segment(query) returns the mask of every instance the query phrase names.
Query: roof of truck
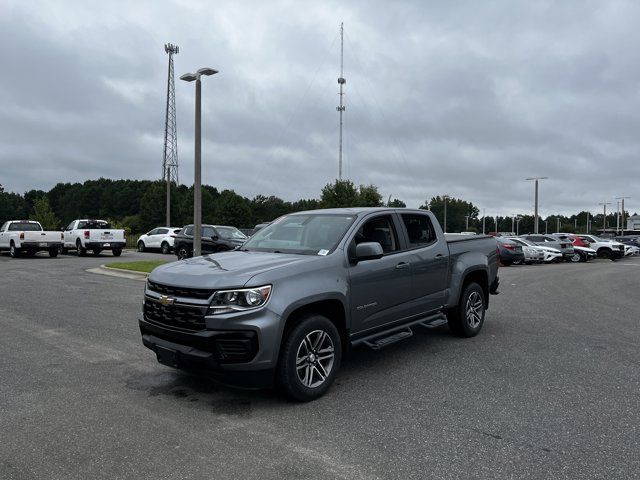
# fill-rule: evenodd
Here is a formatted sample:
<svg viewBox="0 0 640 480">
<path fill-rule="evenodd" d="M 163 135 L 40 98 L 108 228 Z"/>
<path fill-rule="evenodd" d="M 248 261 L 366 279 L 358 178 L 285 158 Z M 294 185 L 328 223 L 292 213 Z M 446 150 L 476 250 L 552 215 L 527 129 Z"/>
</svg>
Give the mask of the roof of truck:
<svg viewBox="0 0 640 480">
<path fill-rule="evenodd" d="M 425 212 L 428 210 L 405 208 L 383 207 L 349 207 L 347 208 L 338 208 L 322 209 L 302 211 L 293 213 L 290 215 L 303 214 L 308 214 L 312 213 L 319 214 L 338 214 L 357 215 L 365 213 L 390 211 L 417 212 Z"/>
</svg>

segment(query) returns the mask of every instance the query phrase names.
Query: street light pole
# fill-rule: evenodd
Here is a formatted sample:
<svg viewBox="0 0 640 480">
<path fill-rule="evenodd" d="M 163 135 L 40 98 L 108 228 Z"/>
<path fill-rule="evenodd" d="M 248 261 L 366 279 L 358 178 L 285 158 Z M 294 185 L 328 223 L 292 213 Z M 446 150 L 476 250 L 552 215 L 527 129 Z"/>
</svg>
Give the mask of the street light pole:
<svg viewBox="0 0 640 480">
<path fill-rule="evenodd" d="M 539 180 L 548 179 L 548 177 L 530 177 L 530 178 L 525 179 L 529 181 L 531 180 L 535 181 L 535 201 L 534 228 L 534 233 L 537 234 L 539 233 L 538 224 L 538 184 Z"/>
<path fill-rule="evenodd" d="M 603 220 L 603 234 L 606 233 L 607 223 L 606 215 L 607 205 L 609 205 L 612 203 L 608 202 L 601 202 L 598 204 L 603 206 L 603 215 L 604 213 Z"/>
<path fill-rule="evenodd" d="M 195 157 L 194 180 L 194 227 L 193 250 L 193 256 L 200 256 L 202 240 L 201 236 L 202 232 L 201 183 L 201 82 L 200 77 L 203 75 L 212 75 L 219 72 L 211 68 L 201 68 L 195 74 L 189 73 L 182 75 L 179 79 L 190 82 L 195 80 L 196 84 L 195 101 L 195 140 L 194 151 Z"/>
<path fill-rule="evenodd" d="M 444 233 L 448 232 L 447 231 L 447 199 L 449 198 L 448 195 L 443 195 L 444 205 Z"/>
<path fill-rule="evenodd" d="M 469 215 L 465 215 L 465 220 L 466 224 L 465 231 L 468 231 L 469 229 Z"/>
<path fill-rule="evenodd" d="M 622 197 L 617 197 L 617 199 L 621 200 L 621 219 L 620 223 L 621 225 L 622 235 L 624 235 L 625 229 L 626 228 L 624 223 L 625 219 L 624 201 L 627 199 L 632 198 L 628 196 L 620 196 Z"/>
<path fill-rule="evenodd" d="M 485 234 L 486 216 L 486 209 L 483 208 L 483 214 L 482 227 L 482 231 L 483 235 Z"/>
</svg>

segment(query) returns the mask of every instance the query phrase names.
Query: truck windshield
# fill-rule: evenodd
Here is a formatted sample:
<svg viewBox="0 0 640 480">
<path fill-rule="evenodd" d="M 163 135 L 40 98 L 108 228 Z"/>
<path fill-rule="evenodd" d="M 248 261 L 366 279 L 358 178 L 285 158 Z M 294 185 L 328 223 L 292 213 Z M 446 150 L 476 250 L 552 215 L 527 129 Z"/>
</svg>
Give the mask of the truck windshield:
<svg viewBox="0 0 640 480">
<path fill-rule="evenodd" d="M 38 223 L 32 222 L 14 222 L 9 225 L 8 231 L 42 231 L 42 227 Z"/>
<path fill-rule="evenodd" d="M 266 251 L 278 253 L 288 253 L 314 255 L 326 255 L 335 248 L 355 219 L 355 215 L 325 214 L 295 214 L 284 216 L 262 229 L 248 240 L 241 250 L 256 251 Z"/>
</svg>

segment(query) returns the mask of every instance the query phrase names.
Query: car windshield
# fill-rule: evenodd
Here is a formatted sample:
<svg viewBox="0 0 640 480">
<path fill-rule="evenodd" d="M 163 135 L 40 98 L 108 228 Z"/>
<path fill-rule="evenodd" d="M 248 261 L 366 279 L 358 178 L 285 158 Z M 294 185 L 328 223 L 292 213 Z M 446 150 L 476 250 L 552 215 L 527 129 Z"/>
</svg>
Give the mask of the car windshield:
<svg viewBox="0 0 640 480">
<path fill-rule="evenodd" d="M 355 215 L 327 214 L 293 214 L 282 217 L 262 229 L 248 240 L 241 250 L 256 251 L 267 251 L 277 253 L 289 253 L 313 255 L 326 255 L 335 248 L 355 219 Z"/>
<path fill-rule="evenodd" d="M 38 223 L 32 222 L 15 222 L 11 223 L 8 230 L 11 231 L 42 231 L 41 227 Z"/>
<path fill-rule="evenodd" d="M 244 240 L 247 238 L 241 231 L 234 227 L 215 227 L 221 237 L 225 239 L 231 239 Z"/>
<path fill-rule="evenodd" d="M 533 246 L 534 245 L 528 242 L 528 241 L 518 238 L 510 238 L 508 239 L 512 241 L 521 245 L 529 246 Z"/>
</svg>

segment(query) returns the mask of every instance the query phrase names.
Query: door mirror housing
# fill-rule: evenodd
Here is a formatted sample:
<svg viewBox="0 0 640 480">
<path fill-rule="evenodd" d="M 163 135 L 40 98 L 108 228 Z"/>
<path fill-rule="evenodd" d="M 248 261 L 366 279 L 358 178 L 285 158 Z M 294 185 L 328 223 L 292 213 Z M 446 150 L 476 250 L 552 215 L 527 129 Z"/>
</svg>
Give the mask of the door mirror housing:
<svg viewBox="0 0 640 480">
<path fill-rule="evenodd" d="M 355 254 L 355 258 L 356 262 L 366 260 L 370 260 L 377 259 L 381 258 L 384 254 L 382 247 L 379 242 L 364 242 L 356 245 Z"/>
<path fill-rule="evenodd" d="M 217 241 L 219 240 L 219 236 L 218 235 L 214 235 L 211 237 L 213 241 Z"/>
</svg>

